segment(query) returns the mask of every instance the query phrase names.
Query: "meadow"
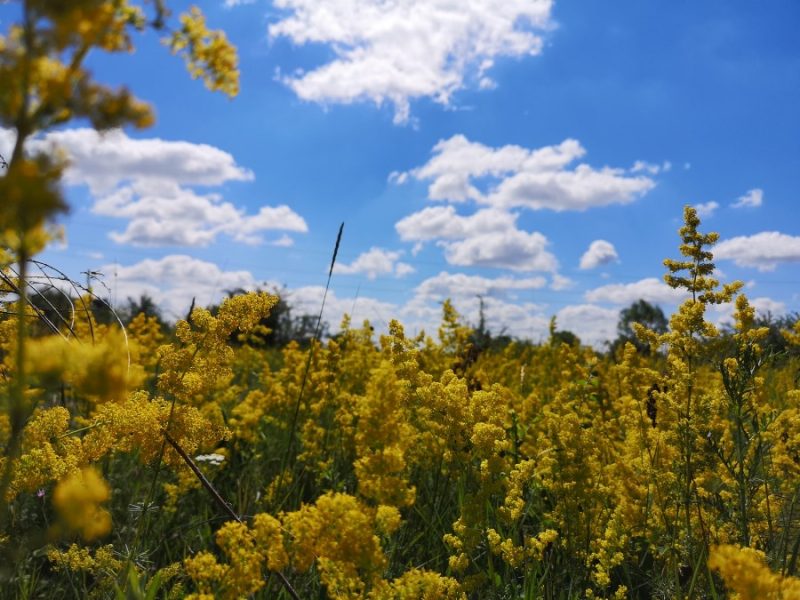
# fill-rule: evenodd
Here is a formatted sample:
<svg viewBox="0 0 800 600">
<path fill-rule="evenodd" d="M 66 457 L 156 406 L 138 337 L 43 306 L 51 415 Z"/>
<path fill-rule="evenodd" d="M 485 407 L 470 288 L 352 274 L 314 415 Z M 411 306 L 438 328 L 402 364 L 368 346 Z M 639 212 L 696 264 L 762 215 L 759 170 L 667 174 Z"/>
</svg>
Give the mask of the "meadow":
<svg viewBox="0 0 800 600">
<path fill-rule="evenodd" d="M 0 585 L 1 598 L 233 599 L 237 598 L 426 599 L 729 598 L 800 599 L 800 322 L 778 327 L 757 317 L 739 282 L 722 285 L 714 278 L 713 249 L 718 235 L 702 232 L 696 209 L 686 206 L 676 258 L 666 259 L 664 282 L 688 295 L 663 329 L 636 322 L 629 338 L 601 353 L 552 325 L 549 341 L 499 340 L 461 317 L 450 302 L 444 302 L 439 330 L 410 336 L 396 320 L 383 333 L 346 319 L 335 336 L 311 335 L 275 344 L 268 327 L 281 299 L 266 291 L 235 294 L 215 307 L 194 307 L 169 327 L 150 312 L 115 315 L 98 290 L 75 282 L 37 258 L 59 235 L 56 225 L 68 206 L 60 184 L 68 165 L 65 155 L 35 146 L 36 135 L 76 122 L 96 130 L 151 126 L 154 112 L 127 89 L 98 83 L 84 61 L 89 53 L 131 53 L 135 36 L 150 29 L 212 90 L 235 96 L 239 84 L 236 52 L 222 32 L 210 30 L 198 8 L 171 20 L 167 1 L 19 1 L 20 17 L 0 38 L 0 124 L 14 130 L 13 150 L 0 159 Z M 723 331 L 707 316 L 710 306 L 732 303 L 735 325 Z"/>
<path fill-rule="evenodd" d="M 780 353 L 761 348 L 771 330 L 758 324 L 739 283 L 721 286 L 711 277 L 714 234 L 702 234 L 695 210 L 686 207 L 680 260 L 666 260 L 668 284 L 691 292 L 661 334 L 635 323 L 636 338 L 605 353 L 564 340 L 553 324 L 550 342 L 537 345 L 519 341 L 488 347 L 446 302 L 438 334 L 409 337 L 395 320 L 383 336 L 346 320 L 335 337 L 269 346 L 267 318 L 279 299 L 263 291 L 234 295 L 212 310 L 196 307 L 170 330 L 145 313 L 130 316 L 128 325 L 97 318 L 97 302 L 88 292 L 74 300 L 68 318 L 47 318 L 34 302 L 19 303 L 23 280 L 8 266 L 3 276 L 9 309 L 0 322 L 3 409 L 0 420 L 3 507 L 0 544 L 4 597 L 233 598 L 800 598 L 800 580 L 796 576 L 799 542 L 800 425 L 798 388 L 800 325 L 782 332 L 785 345 Z M 708 306 L 735 302 L 735 329 L 721 332 L 705 317 Z"/>
</svg>

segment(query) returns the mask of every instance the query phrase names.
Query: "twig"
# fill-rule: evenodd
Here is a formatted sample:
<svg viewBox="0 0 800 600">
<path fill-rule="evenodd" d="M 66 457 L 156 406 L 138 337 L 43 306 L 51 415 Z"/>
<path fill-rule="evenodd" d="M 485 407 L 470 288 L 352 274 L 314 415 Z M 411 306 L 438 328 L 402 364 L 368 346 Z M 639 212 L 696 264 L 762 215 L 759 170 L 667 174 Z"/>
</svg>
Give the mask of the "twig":
<svg viewBox="0 0 800 600">
<path fill-rule="evenodd" d="M 243 525 L 243 521 L 233 509 L 222 497 L 193 461 L 171 435 L 165 429 L 164 434 L 166 440 L 170 444 L 186 463 L 196 476 L 202 485 L 214 499 L 223 511 L 239 523 Z M 289 581 L 280 571 L 273 571 L 277 576 L 287 592 L 294 600 L 301 600 Z"/>
</svg>

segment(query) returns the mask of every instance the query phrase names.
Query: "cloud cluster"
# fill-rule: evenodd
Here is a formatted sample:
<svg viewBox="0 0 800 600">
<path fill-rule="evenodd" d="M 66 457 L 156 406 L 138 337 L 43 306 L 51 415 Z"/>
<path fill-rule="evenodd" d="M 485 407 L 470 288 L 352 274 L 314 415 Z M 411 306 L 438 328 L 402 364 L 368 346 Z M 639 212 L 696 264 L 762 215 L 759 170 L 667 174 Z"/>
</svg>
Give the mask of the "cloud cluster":
<svg viewBox="0 0 800 600">
<path fill-rule="evenodd" d="M 186 254 L 169 255 L 157 260 L 148 259 L 126 266 L 115 264 L 105 265 L 98 270 L 104 274 L 106 283 L 111 289 L 113 296 L 122 301 L 128 297 L 137 298 L 143 294 L 150 295 L 165 311 L 167 317 L 173 319 L 184 317 L 194 297 L 198 306 L 205 306 L 217 302 L 224 297 L 226 291 L 240 288 L 250 290 L 258 286 L 252 274 L 245 270 L 225 271 L 214 263 L 191 257 Z"/>
<path fill-rule="evenodd" d="M 302 99 L 320 103 L 346 103 L 370 101 L 380 105 L 387 102 L 394 105 L 396 123 L 409 121 L 411 100 L 426 97 L 444 105 L 449 105 L 453 93 L 472 83 L 481 89 L 494 86 L 488 74 L 496 59 L 503 57 L 519 57 L 540 54 L 543 44 L 542 33 L 551 27 L 552 0 L 460 0 L 404 0 L 400 2 L 380 0 L 275 0 L 274 5 L 285 12 L 268 28 L 271 38 L 285 38 L 298 45 L 327 43 L 335 56 L 323 66 L 281 77 L 283 81 Z"/>
<path fill-rule="evenodd" d="M 523 230 L 516 224 L 519 216 L 513 209 L 583 210 L 597 206 L 631 202 L 652 188 L 656 183 L 645 175 L 632 175 L 623 169 L 605 167 L 598 169 L 576 161 L 585 155 L 585 150 L 578 141 L 569 139 L 557 145 L 531 149 L 510 145 L 494 148 L 471 141 L 461 134 L 436 143 L 428 163 L 409 171 L 392 173 L 389 180 L 401 185 L 411 179 L 428 182 L 428 199 L 450 203 L 426 208 L 397 221 L 396 229 L 402 240 L 420 243 L 436 240 L 449 264 L 461 266 L 489 267 L 519 271 L 540 271 L 554 273 L 554 287 L 562 289 L 571 283 L 557 272 L 559 263 L 550 250 L 548 238 L 540 232 Z M 581 261 L 582 269 L 592 268 L 616 259 L 616 251 L 610 243 L 598 239 Z M 454 206 L 471 202 L 483 207 L 470 214 L 459 214 Z"/>
<path fill-rule="evenodd" d="M 403 241 L 427 241 L 439 239 L 451 240 L 464 239 L 482 234 L 501 233 L 515 228 L 517 218 L 514 214 L 504 211 L 491 208 L 479 210 L 471 215 L 465 216 L 457 214 L 455 207 L 448 205 L 427 207 L 404 218 L 397 222 L 395 228 Z"/>
<path fill-rule="evenodd" d="M 619 305 L 631 304 L 641 299 L 651 303 L 664 304 L 676 304 L 684 300 L 688 296 L 685 291 L 672 288 L 658 278 L 645 278 L 635 282 L 611 284 L 605 285 L 588 291 L 583 295 L 586 301 L 592 303 L 607 303 Z"/>
<path fill-rule="evenodd" d="M 554 272 L 558 267 L 558 259 L 548 250 L 549 240 L 539 232 L 529 232 L 519 229 L 516 223 L 518 215 L 505 211 L 492 208 L 484 209 L 467 216 L 458 215 L 453 206 L 437 206 L 425 208 L 398 221 L 395 227 L 402 240 L 420 242 L 435 240 L 444 250 L 445 258 L 450 265 L 488 267 L 521 271 L 541 271 Z"/>
<path fill-rule="evenodd" d="M 505 277 L 491 278 L 461 273 L 451 273 L 443 271 L 437 275 L 424 280 L 415 289 L 416 296 L 427 300 L 442 301 L 448 298 L 466 298 L 494 296 L 505 297 L 518 291 L 542 289 L 546 284 L 546 279 L 542 277 L 519 278 Z"/>
<path fill-rule="evenodd" d="M 77 128 L 50 132 L 29 142 L 30 151 L 51 151 L 57 148 L 65 153 L 70 163 L 63 180 L 68 185 L 87 185 L 94 199 L 92 211 L 99 215 L 129 220 L 123 231 L 112 231 L 109 235 L 115 242 L 141 246 L 204 246 L 214 242 L 221 233 L 240 243 L 255 244 L 263 242 L 262 233 L 271 230 L 305 232 L 309 229 L 303 218 L 286 205 L 260 207 L 256 213 L 248 214 L 244 209 L 224 200 L 219 193 L 198 192 L 198 187 L 216 187 L 232 181 L 251 181 L 255 178 L 252 172 L 238 165 L 231 154 L 213 146 L 182 141 L 168 141 L 157 138 L 134 139 L 119 129 L 101 133 L 89 128 Z M 13 143 L 14 131 L 0 129 L 0 151 Z M 291 239 L 280 239 L 283 245 L 291 244 Z"/>
<path fill-rule="evenodd" d="M 604 240 L 596 240 L 591 243 L 589 247 L 581 257 L 579 267 L 583 270 L 592 269 L 602 265 L 605 265 L 618 260 L 618 255 L 615 248 L 611 243 Z"/>
<path fill-rule="evenodd" d="M 722 260 L 732 260 L 737 266 L 754 267 L 761 271 L 770 271 L 775 269 L 779 263 L 788 262 L 800 262 L 800 236 L 794 236 L 772 231 L 770 232 L 762 232 L 749 236 L 740 236 L 724 240 L 714 247 L 713 252 L 715 258 Z"/>
<path fill-rule="evenodd" d="M 364 274 L 371 280 L 383 275 L 398 277 L 403 277 L 416 271 L 410 264 L 399 260 L 403 253 L 402 251 L 390 251 L 372 246 L 368 251 L 361 254 L 349 264 L 337 262 L 334 267 L 334 272 L 347 275 Z"/>
<path fill-rule="evenodd" d="M 190 189 L 166 182 L 156 182 L 121 187 L 95 201 L 92 211 L 96 214 L 130 220 L 124 232 L 112 231 L 109 235 L 115 242 L 141 246 L 205 246 L 215 241 L 219 234 L 225 234 L 235 241 L 250 244 L 257 244 L 263 241 L 260 232 L 271 230 L 306 232 L 307 226 L 303 218 L 285 205 L 261 207 L 257 213 L 249 215 L 229 202 L 223 201 L 219 194 L 200 194 Z"/>
<path fill-rule="evenodd" d="M 401 184 L 410 178 L 429 182 L 428 197 L 432 200 L 455 202 L 473 201 L 500 209 L 507 209 L 519 207 L 534 210 L 548 209 L 553 211 L 584 210 L 594 207 L 630 203 L 653 188 L 656 182 L 644 175 L 631 175 L 623 169 L 610 167 L 594 168 L 585 163 L 573 164 L 587 153 L 578 140 L 568 139 L 557 145 L 533 149 L 510 145 L 494 148 L 472 141 L 459 134 L 437 143 L 433 149 L 433 157 L 424 165 L 407 172 L 392 174 L 391 179 Z"/>
</svg>

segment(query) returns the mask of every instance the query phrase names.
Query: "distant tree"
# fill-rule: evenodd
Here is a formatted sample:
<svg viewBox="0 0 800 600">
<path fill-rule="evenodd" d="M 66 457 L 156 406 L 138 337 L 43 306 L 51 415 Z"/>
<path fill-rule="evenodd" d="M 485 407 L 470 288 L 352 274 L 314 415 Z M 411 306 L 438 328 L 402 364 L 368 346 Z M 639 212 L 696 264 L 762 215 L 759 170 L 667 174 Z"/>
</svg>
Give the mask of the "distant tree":
<svg viewBox="0 0 800 600">
<path fill-rule="evenodd" d="M 126 324 L 139 314 L 143 314 L 148 317 L 154 317 L 164 330 L 167 326 L 160 308 L 153 298 L 149 295 L 145 293 L 140 295 L 138 299 L 132 297 L 128 297 L 125 306 L 119 310 L 120 317 Z"/>
<path fill-rule="evenodd" d="M 640 353 L 647 355 L 650 351 L 649 346 L 638 339 L 632 324 L 637 323 L 657 333 L 666 333 L 668 326 L 668 321 L 661 308 L 644 300 L 640 299 L 621 311 L 617 326 L 618 337 L 611 346 L 614 352 L 628 342 L 632 343 Z"/>
<path fill-rule="evenodd" d="M 131 297 L 128 297 L 127 301 L 126 312 L 132 316 L 134 316 L 143 313 L 147 316 L 161 318 L 161 313 L 160 309 L 152 297 L 145 293 L 141 295 L 138 300 Z"/>
<path fill-rule="evenodd" d="M 550 321 L 549 329 L 550 337 L 550 344 L 554 346 L 559 346 L 562 344 L 566 344 L 570 346 L 580 346 L 581 344 L 580 338 L 574 333 L 568 330 L 558 330 L 557 327 L 556 317 L 554 315 Z"/>
<path fill-rule="evenodd" d="M 47 335 L 53 333 L 53 327 L 64 330 L 72 321 L 74 299 L 67 293 L 54 287 L 40 288 L 29 295 L 29 300 L 39 318 L 30 322 L 32 335 Z"/>
</svg>

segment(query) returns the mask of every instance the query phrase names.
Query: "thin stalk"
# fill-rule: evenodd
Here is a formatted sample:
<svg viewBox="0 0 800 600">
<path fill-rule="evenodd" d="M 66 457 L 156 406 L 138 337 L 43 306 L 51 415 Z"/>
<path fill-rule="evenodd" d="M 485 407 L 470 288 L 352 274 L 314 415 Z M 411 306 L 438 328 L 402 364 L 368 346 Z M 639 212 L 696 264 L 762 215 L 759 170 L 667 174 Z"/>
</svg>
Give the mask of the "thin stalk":
<svg viewBox="0 0 800 600">
<path fill-rule="evenodd" d="M 313 337 L 311 341 L 299 392 L 294 407 L 286 450 L 281 461 L 276 492 L 282 488 L 285 471 L 291 459 L 295 439 L 300 407 L 310 371 L 316 346 L 319 341 L 321 322 L 333 272 L 343 232 L 344 222 L 342 222 L 339 228 L 333 252 L 321 305 Z"/>
<path fill-rule="evenodd" d="M 198 479 L 201 484 L 212 497 L 221 509 L 237 522 L 243 525 L 243 520 L 223 498 L 193 461 L 167 430 L 164 430 L 164 435 L 166 440 L 181 457 Z M 287 593 L 295 600 L 300 600 L 298 595 L 289 581 L 280 571 L 272 571 L 277 576 Z"/>
</svg>

